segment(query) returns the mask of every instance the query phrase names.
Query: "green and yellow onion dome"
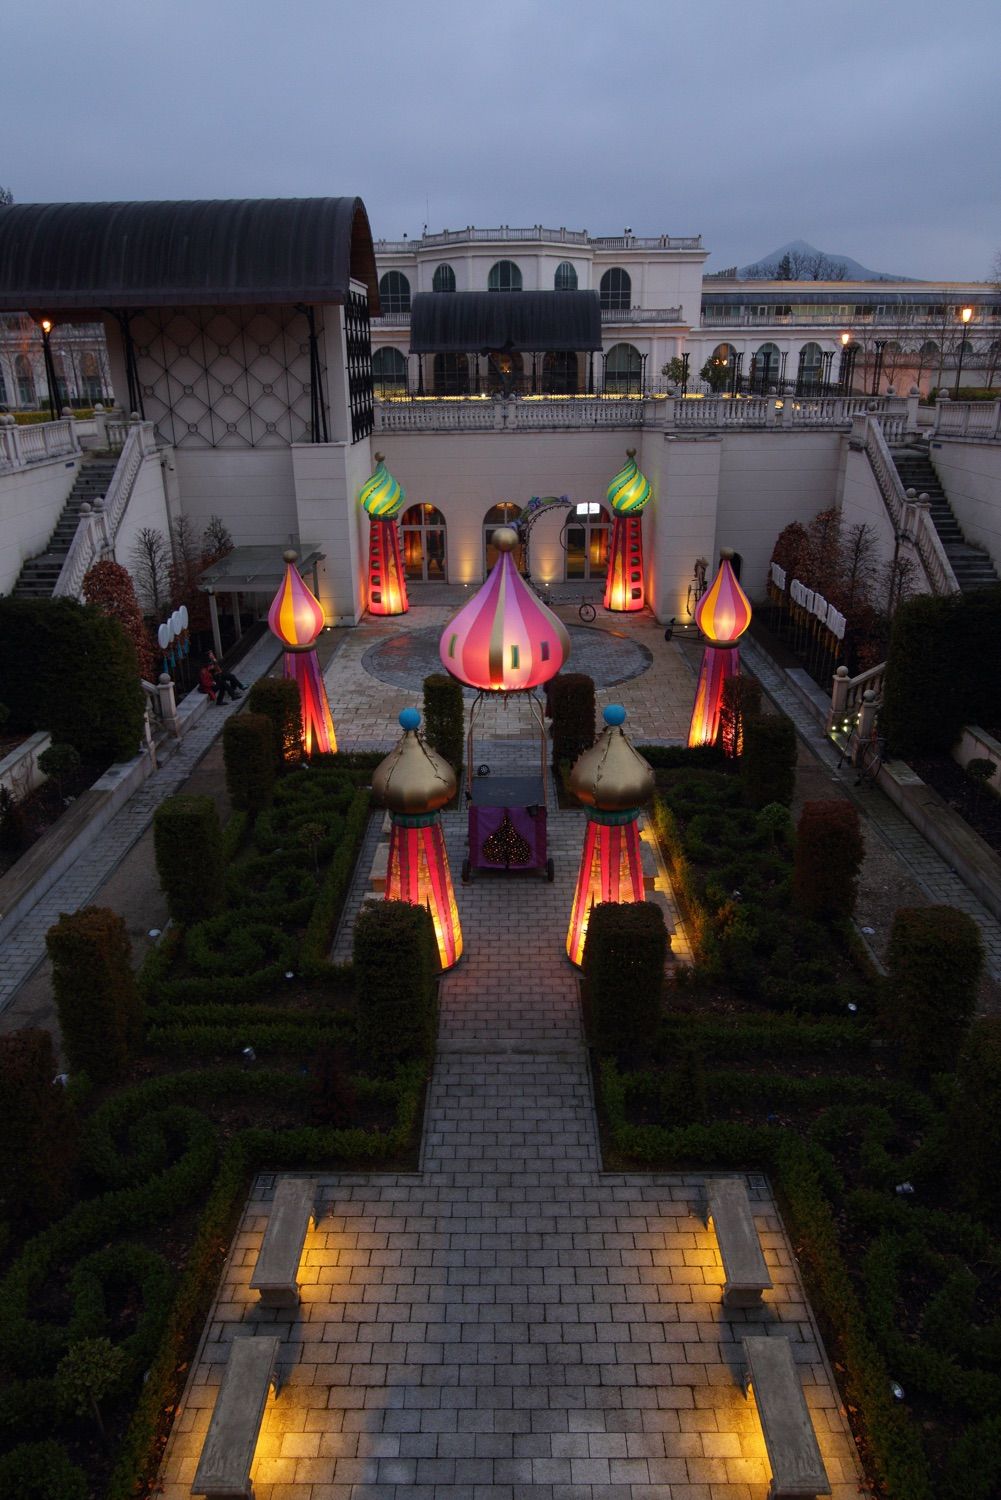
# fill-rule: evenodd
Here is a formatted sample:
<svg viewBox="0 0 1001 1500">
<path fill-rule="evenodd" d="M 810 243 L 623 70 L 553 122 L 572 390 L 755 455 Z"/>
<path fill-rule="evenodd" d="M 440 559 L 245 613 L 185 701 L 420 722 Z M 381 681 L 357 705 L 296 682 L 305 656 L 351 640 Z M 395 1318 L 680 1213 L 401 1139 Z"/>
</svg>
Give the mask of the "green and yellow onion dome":
<svg viewBox="0 0 1001 1500">
<path fill-rule="evenodd" d="M 613 478 L 607 488 L 607 499 L 613 511 L 620 516 L 640 513 L 651 496 L 651 487 L 647 478 L 639 469 L 635 461 L 635 450 L 627 450 L 627 462 Z"/>
<path fill-rule="evenodd" d="M 415 709 L 405 709 L 398 717 L 404 733 L 398 744 L 373 772 L 372 790 L 375 801 L 395 813 L 409 815 L 430 813 L 445 805 L 455 794 L 456 778 L 452 767 L 416 733 L 421 717 Z"/>
<path fill-rule="evenodd" d="M 395 518 L 401 510 L 405 500 L 405 491 L 398 481 L 394 478 L 385 466 L 384 455 L 376 453 L 377 468 L 362 488 L 359 498 L 361 505 L 373 519 L 384 520 Z"/>
<path fill-rule="evenodd" d="M 637 752 L 621 727 L 626 717 L 626 710 L 619 705 L 608 705 L 603 714 L 606 727 L 593 746 L 581 754 L 573 766 L 570 777 L 570 790 L 585 806 L 606 812 L 618 812 L 640 807 L 650 799 L 655 787 L 654 773 L 648 762 Z"/>
</svg>

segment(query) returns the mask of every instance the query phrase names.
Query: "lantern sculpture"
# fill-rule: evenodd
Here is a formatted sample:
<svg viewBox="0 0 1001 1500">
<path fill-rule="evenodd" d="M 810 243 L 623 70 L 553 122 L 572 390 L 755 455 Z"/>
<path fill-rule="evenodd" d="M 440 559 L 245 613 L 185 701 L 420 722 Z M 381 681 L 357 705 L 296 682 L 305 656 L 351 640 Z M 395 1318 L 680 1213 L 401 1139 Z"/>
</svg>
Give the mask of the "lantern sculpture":
<svg viewBox="0 0 1001 1500">
<path fill-rule="evenodd" d="M 645 604 L 641 514 L 651 495 L 651 485 L 635 463 L 635 450 L 627 450 L 627 463 L 613 478 L 607 489 L 607 498 L 614 514 L 613 530 L 603 603 L 606 609 L 619 612 L 641 611 Z"/>
<path fill-rule="evenodd" d="M 576 966 L 582 963 L 591 906 L 601 902 L 640 902 L 645 899 L 639 842 L 638 820 L 641 807 L 654 791 L 654 774 L 648 763 L 640 756 L 622 730 L 627 711 L 619 705 L 609 705 L 604 711 L 605 729 L 592 748 L 580 755 L 571 772 L 570 788 L 587 809 L 587 823 L 583 850 L 566 943 L 568 957 Z"/>
<path fill-rule="evenodd" d="M 300 697 L 304 753 L 337 751 L 336 737 L 330 709 L 315 648 L 315 641 L 323 627 L 324 617 L 321 605 L 306 585 L 295 565 L 297 554 L 292 549 L 282 554 L 286 565 L 285 576 L 268 613 L 269 627 L 284 647 L 284 676 L 297 681 Z"/>
<path fill-rule="evenodd" d="M 518 533 L 511 527 L 498 527 L 491 536 L 500 557 L 485 583 L 445 626 L 439 649 L 444 668 L 462 683 L 485 692 L 510 692 L 534 689 L 557 673 L 569 655 L 570 641 L 565 626 L 524 581 L 515 565 L 513 554 L 518 545 Z"/>
<path fill-rule="evenodd" d="M 688 737 L 689 746 L 714 744 L 718 734 L 724 681 L 739 674 L 739 653 L 736 643 L 749 626 L 752 613 L 750 603 L 740 586 L 730 562 L 733 552 L 724 548 L 717 575 L 696 606 L 694 619 L 706 639 Z"/>
<path fill-rule="evenodd" d="M 377 468 L 363 487 L 359 497 L 360 503 L 370 518 L 369 567 L 369 612 L 374 615 L 387 616 L 406 613 L 409 606 L 396 519 L 404 503 L 405 491 L 385 467 L 383 455 L 376 452 Z"/>
<path fill-rule="evenodd" d="M 372 776 L 373 795 L 390 812 L 391 828 L 385 898 L 426 906 L 431 915 L 441 967 L 445 971 L 454 965 L 462 954 L 462 937 L 439 811 L 455 794 L 456 778 L 452 767 L 417 735 L 421 715 L 414 709 L 405 709 L 398 717 L 405 734 L 395 748 L 378 766 Z"/>
</svg>

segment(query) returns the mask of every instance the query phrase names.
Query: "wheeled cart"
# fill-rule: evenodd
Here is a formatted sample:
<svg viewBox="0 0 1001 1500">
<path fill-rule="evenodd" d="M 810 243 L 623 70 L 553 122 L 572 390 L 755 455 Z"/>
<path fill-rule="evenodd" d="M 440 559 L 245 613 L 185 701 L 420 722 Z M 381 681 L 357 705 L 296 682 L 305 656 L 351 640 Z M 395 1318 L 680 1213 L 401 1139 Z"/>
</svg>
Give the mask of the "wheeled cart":
<svg viewBox="0 0 1001 1500">
<path fill-rule="evenodd" d="M 547 853 L 547 817 L 544 781 L 536 775 L 492 775 L 476 775 L 471 781 L 468 814 L 469 853 L 462 865 L 462 880 L 467 884 L 479 870 L 537 871 L 550 881 L 554 879 L 554 863 Z"/>
</svg>

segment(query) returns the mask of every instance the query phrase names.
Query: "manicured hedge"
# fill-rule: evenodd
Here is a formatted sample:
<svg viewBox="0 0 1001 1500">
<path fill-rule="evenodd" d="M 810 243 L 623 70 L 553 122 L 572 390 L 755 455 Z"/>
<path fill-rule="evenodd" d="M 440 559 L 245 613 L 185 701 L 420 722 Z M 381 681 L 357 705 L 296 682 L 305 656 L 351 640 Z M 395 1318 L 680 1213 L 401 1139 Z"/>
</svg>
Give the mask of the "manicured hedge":
<svg viewBox="0 0 1001 1500">
<path fill-rule="evenodd" d="M 124 1075 L 141 1036 L 142 1004 L 130 961 L 130 944 L 124 919 L 108 908 L 87 907 L 73 914 L 63 914 L 46 934 L 46 946 L 53 965 L 52 982 L 59 1017 L 61 1037 L 72 1072 L 85 1073 L 93 1082 L 102 1084 L 117 1081 Z"/>
<path fill-rule="evenodd" d="M 740 762 L 740 774 L 745 796 L 750 806 L 760 808 L 771 803 L 790 804 L 793 794 L 797 753 L 797 743 L 794 725 L 786 715 L 779 713 L 745 719 L 743 752 Z"/>
<path fill-rule="evenodd" d="M 547 699 L 551 716 L 552 754 L 553 765 L 558 767 L 564 760 L 572 766 L 582 752 L 593 745 L 595 738 L 595 720 L 596 710 L 594 680 L 585 674 L 559 673 L 547 683 Z"/>
<path fill-rule="evenodd" d="M 586 994 L 586 1019 L 589 1041 L 601 1051 L 625 1056 L 645 1047 L 661 1020 L 665 967 L 671 946 L 660 907 L 648 902 L 630 903 L 600 903 L 592 907 L 589 917 L 583 960 Z"/>
<path fill-rule="evenodd" d="M 442 756 L 458 776 L 465 760 L 464 700 L 461 684 L 447 674 L 435 673 L 425 678 L 423 684 L 423 732 L 428 744 Z"/>
<path fill-rule="evenodd" d="M 219 913 L 224 899 L 224 870 L 221 826 L 214 801 L 206 796 L 182 794 L 167 799 L 157 808 L 154 817 L 154 842 L 157 870 L 172 919 L 181 924 L 193 923 Z"/>
<path fill-rule="evenodd" d="M 950 750 L 965 724 L 989 719 L 1001 700 L 1001 587 L 942 597 L 920 595 L 902 602 L 893 619 L 880 723 L 892 753 L 904 756 Z"/>
<path fill-rule="evenodd" d="M 65 1087 L 54 1080 L 58 1071 L 51 1034 L 39 1028 L 24 1028 L 0 1037 L 0 1098 L 3 1102 L 3 1149 L 0 1153 L 0 1216 L 31 1228 L 62 1210 L 70 1194 L 77 1150 L 77 1126 Z"/>
<path fill-rule="evenodd" d="M 302 713 L 298 684 L 292 678 L 259 678 L 251 687 L 248 704 L 251 714 L 267 716 L 272 725 L 274 750 L 277 768 L 298 761 L 303 753 Z"/>
<path fill-rule="evenodd" d="M 858 812 L 851 802 L 827 800 L 805 802 L 796 831 L 793 890 L 796 903 L 810 916 L 823 920 L 841 919 L 847 921 L 853 913 L 864 852 L 864 846 Z"/>
<path fill-rule="evenodd" d="M 232 716 L 226 721 L 223 731 L 223 749 L 227 789 L 231 803 L 235 809 L 253 814 L 259 813 L 272 803 L 277 763 L 272 720 L 266 714 L 247 712 Z"/>
<path fill-rule="evenodd" d="M 1001 1017 L 992 1016 L 978 1019 L 969 1030 L 959 1056 L 954 1094 L 950 1104 L 949 1133 L 959 1201 L 965 1207 L 981 1215 L 997 1229 L 1001 1229 L 1001 1049 Z"/>
<path fill-rule="evenodd" d="M 437 955 L 431 918 L 426 909 L 398 901 L 380 901 L 361 911 L 354 930 L 354 964 L 358 1011 L 358 1040 L 360 1051 L 377 1073 L 385 1073 L 403 1061 L 428 1056 L 434 1040 Z"/>
<path fill-rule="evenodd" d="M 954 1067 L 963 1037 L 974 1015 L 984 960 L 983 945 L 978 924 L 966 913 L 944 905 L 919 908 L 899 908 L 895 916 L 887 952 L 888 977 L 880 1002 L 880 1021 L 883 1032 L 897 1044 L 901 1065 L 910 1072 L 921 1075 Z"/>
</svg>

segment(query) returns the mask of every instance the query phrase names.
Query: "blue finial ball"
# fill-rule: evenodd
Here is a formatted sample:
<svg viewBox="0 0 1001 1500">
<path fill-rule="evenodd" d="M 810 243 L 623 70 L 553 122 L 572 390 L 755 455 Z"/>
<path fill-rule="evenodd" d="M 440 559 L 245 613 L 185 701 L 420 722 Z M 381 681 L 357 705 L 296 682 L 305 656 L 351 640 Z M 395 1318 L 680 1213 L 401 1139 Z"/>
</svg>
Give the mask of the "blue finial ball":
<svg viewBox="0 0 1001 1500">
<path fill-rule="evenodd" d="M 405 708 L 399 715 L 399 722 L 402 728 L 407 731 L 412 731 L 417 729 L 420 723 L 421 716 L 417 710 L 412 708 Z"/>
<path fill-rule="evenodd" d="M 625 720 L 627 716 L 626 711 L 621 705 L 609 705 L 604 709 L 603 716 L 605 723 L 610 726 L 620 726 Z"/>
</svg>

